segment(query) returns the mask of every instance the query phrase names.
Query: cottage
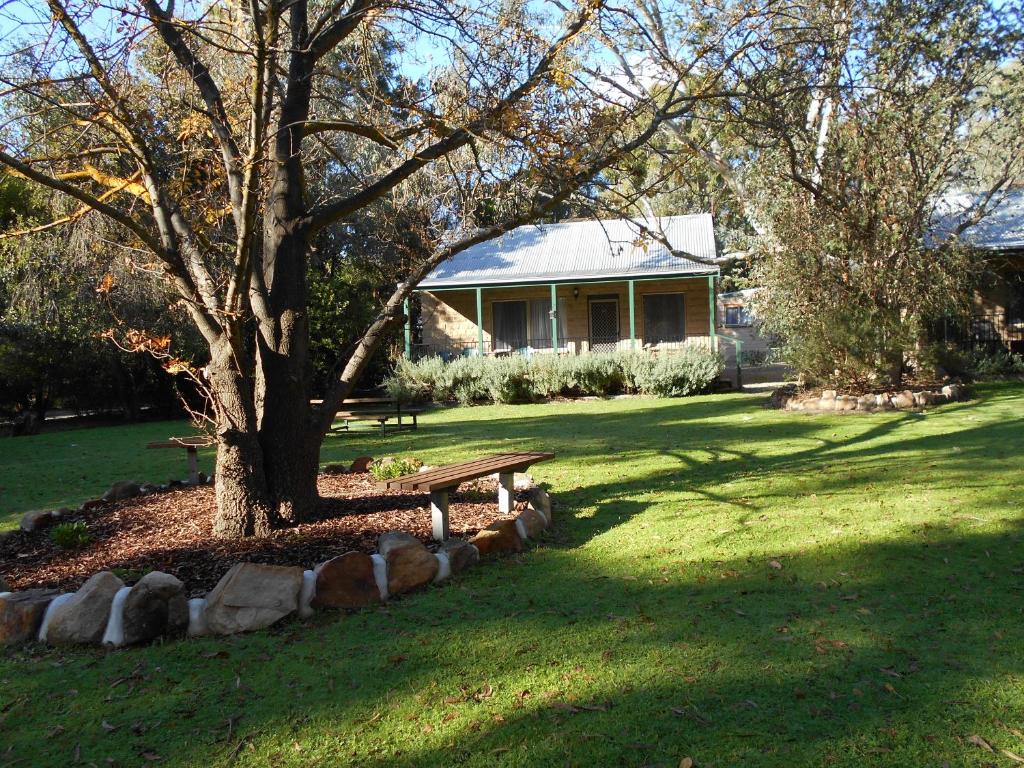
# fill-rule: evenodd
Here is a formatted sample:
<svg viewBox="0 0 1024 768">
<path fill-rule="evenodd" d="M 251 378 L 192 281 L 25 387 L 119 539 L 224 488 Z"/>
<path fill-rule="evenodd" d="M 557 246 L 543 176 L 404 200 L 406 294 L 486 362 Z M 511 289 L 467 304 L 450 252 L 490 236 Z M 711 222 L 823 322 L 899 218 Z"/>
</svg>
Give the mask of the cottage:
<svg viewBox="0 0 1024 768">
<path fill-rule="evenodd" d="M 975 295 L 974 315 L 966 328 L 956 328 L 949 324 L 944 328 L 947 340 L 956 339 L 974 346 L 1001 347 L 1024 354 L 1024 188 L 1017 188 L 999 194 L 987 216 L 961 233 L 960 238 L 983 253 L 987 267 L 985 279 Z M 931 238 L 937 240 L 949 236 L 962 220 L 963 216 L 979 202 L 978 196 L 970 193 L 958 193 L 945 196 L 940 207 L 941 214 L 932 229 Z"/>
<path fill-rule="evenodd" d="M 663 217 L 645 226 L 664 235 L 671 247 L 641 234 L 642 229 L 629 220 L 593 220 L 523 226 L 499 238 L 467 249 L 436 269 L 418 287 L 420 303 L 419 339 L 407 335 L 407 352 L 416 357 L 434 353 L 445 357 L 558 351 L 571 354 L 620 349 L 669 350 L 694 343 L 717 349 L 715 314 L 716 245 L 710 214 Z"/>
</svg>

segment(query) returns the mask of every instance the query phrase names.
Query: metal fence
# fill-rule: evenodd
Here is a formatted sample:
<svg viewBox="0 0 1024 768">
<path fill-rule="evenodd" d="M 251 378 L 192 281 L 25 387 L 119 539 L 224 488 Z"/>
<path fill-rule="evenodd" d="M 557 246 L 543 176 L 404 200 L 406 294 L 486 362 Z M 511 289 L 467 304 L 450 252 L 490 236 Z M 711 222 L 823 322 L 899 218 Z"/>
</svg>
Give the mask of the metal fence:
<svg viewBox="0 0 1024 768">
<path fill-rule="evenodd" d="M 966 321 L 957 322 L 945 321 L 942 326 L 941 335 L 947 343 L 956 343 L 967 348 L 993 350 L 1001 349 L 1024 354 L 1024 317 L 1004 311 L 976 314 Z"/>
<path fill-rule="evenodd" d="M 486 356 L 503 356 L 520 355 L 529 357 L 535 354 L 549 354 L 553 352 L 551 339 L 529 339 L 520 345 L 485 340 L 481 346 L 478 340 L 457 341 L 453 340 L 442 345 L 414 344 L 410 345 L 410 356 L 414 360 L 437 355 L 447 362 L 460 357 L 470 357 L 482 354 Z M 596 340 L 586 337 L 558 338 L 558 353 L 564 355 L 586 354 L 590 352 L 608 352 L 620 350 L 627 351 L 633 348 L 630 339 L 611 341 Z M 641 346 L 638 341 L 636 349 L 655 354 L 670 354 L 682 348 L 696 346 L 711 348 L 711 340 L 707 337 L 692 337 L 680 342 Z"/>
</svg>

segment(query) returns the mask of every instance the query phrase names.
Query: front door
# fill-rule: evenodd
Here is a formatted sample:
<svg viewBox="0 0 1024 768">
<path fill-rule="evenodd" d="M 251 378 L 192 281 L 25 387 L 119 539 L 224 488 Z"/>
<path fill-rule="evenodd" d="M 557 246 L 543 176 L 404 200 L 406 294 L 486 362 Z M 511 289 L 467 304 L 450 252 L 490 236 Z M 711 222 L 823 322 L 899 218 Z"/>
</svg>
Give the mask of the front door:
<svg viewBox="0 0 1024 768">
<path fill-rule="evenodd" d="M 590 348 L 595 351 L 609 351 L 616 349 L 619 339 L 619 311 L 617 298 L 594 297 L 589 300 Z"/>
</svg>

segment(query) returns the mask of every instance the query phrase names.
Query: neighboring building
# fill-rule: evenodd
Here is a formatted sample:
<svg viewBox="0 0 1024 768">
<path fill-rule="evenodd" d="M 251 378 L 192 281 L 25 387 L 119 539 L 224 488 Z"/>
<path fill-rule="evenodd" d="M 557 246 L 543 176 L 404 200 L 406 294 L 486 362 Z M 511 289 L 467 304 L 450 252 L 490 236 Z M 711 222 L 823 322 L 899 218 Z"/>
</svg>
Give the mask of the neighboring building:
<svg viewBox="0 0 1024 768">
<path fill-rule="evenodd" d="M 645 225 L 663 234 L 673 248 L 640 236 L 640 230 L 628 220 L 581 221 L 520 227 L 497 239 L 471 247 L 437 268 L 418 287 L 421 308 L 420 337 L 408 350 L 413 356 L 550 352 L 580 353 L 618 349 L 668 350 L 693 343 L 717 348 L 714 313 L 716 244 L 710 214 L 664 217 Z"/>
<path fill-rule="evenodd" d="M 975 297 L 975 312 L 968 328 L 957 329 L 946 326 L 947 339 L 957 338 L 975 346 L 1001 346 L 1015 352 L 1024 353 L 1024 187 L 1002 193 L 997 197 L 993 209 L 979 223 L 967 228 L 959 237 L 984 253 L 989 273 Z M 947 195 L 943 202 L 943 213 L 933 226 L 932 237 L 938 240 L 952 233 L 963 217 L 978 201 L 977 194 L 960 193 Z"/>
<path fill-rule="evenodd" d="M 751 301 L 757 289 L 748 289 L 732 292 L 719 294 L 717 316 L 718 322 L 717 335 L 740 342 L 743 360 L 745 365 L 764 361 L 772 346 L 769 339 L 761 335 L 759 324 L 752 310 Z M 722 351 L 728 361 L 732 361 L 732 354 L 729 348 L 736 348 L 735 344 L 723 345 Z"/>
</svg>

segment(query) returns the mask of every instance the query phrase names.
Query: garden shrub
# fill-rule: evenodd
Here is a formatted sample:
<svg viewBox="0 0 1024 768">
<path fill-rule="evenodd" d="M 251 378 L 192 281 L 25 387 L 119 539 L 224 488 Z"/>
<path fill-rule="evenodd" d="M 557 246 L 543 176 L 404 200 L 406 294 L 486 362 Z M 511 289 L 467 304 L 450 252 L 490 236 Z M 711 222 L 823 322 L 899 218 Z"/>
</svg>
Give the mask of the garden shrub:
<svg viewBox="0 0 1024 768">
<path fill-rule="evenodd" d="M 575 356 L 536 354 L 531 357 L 460 357 L 446 364 L 439 356 L 416 361 L 400 360 L 385 385 L 392 396 L 409 400 L 432 399 L 438 402 L 457 401 L 463 405 L 477 402 L 518 403 L 560 395 L 602 396 L 624 392 L 666 397 L 684 396 L 707 390 L 718 378 L 722 369 L 721 356 L 697 347 L 687 347 L 657 357 L 640 351 L 623 351 Z"/>
<path fill-rule="evenodd" d="M 60 549 L 78 549 L 84 547 L 92 540 L 83 521 L 61 523 L 53 527 L 49 533 L 49 537 Z"/>
<path fill-rule="evenodd" d="M 417 472 L 424 464 L 421 460 L 411 457 L 385 457 L 380 460 L 373 462 L 369 468 L 371 475 L 378 481 L 383 481 L 399 477 Z"/>
</svg>

